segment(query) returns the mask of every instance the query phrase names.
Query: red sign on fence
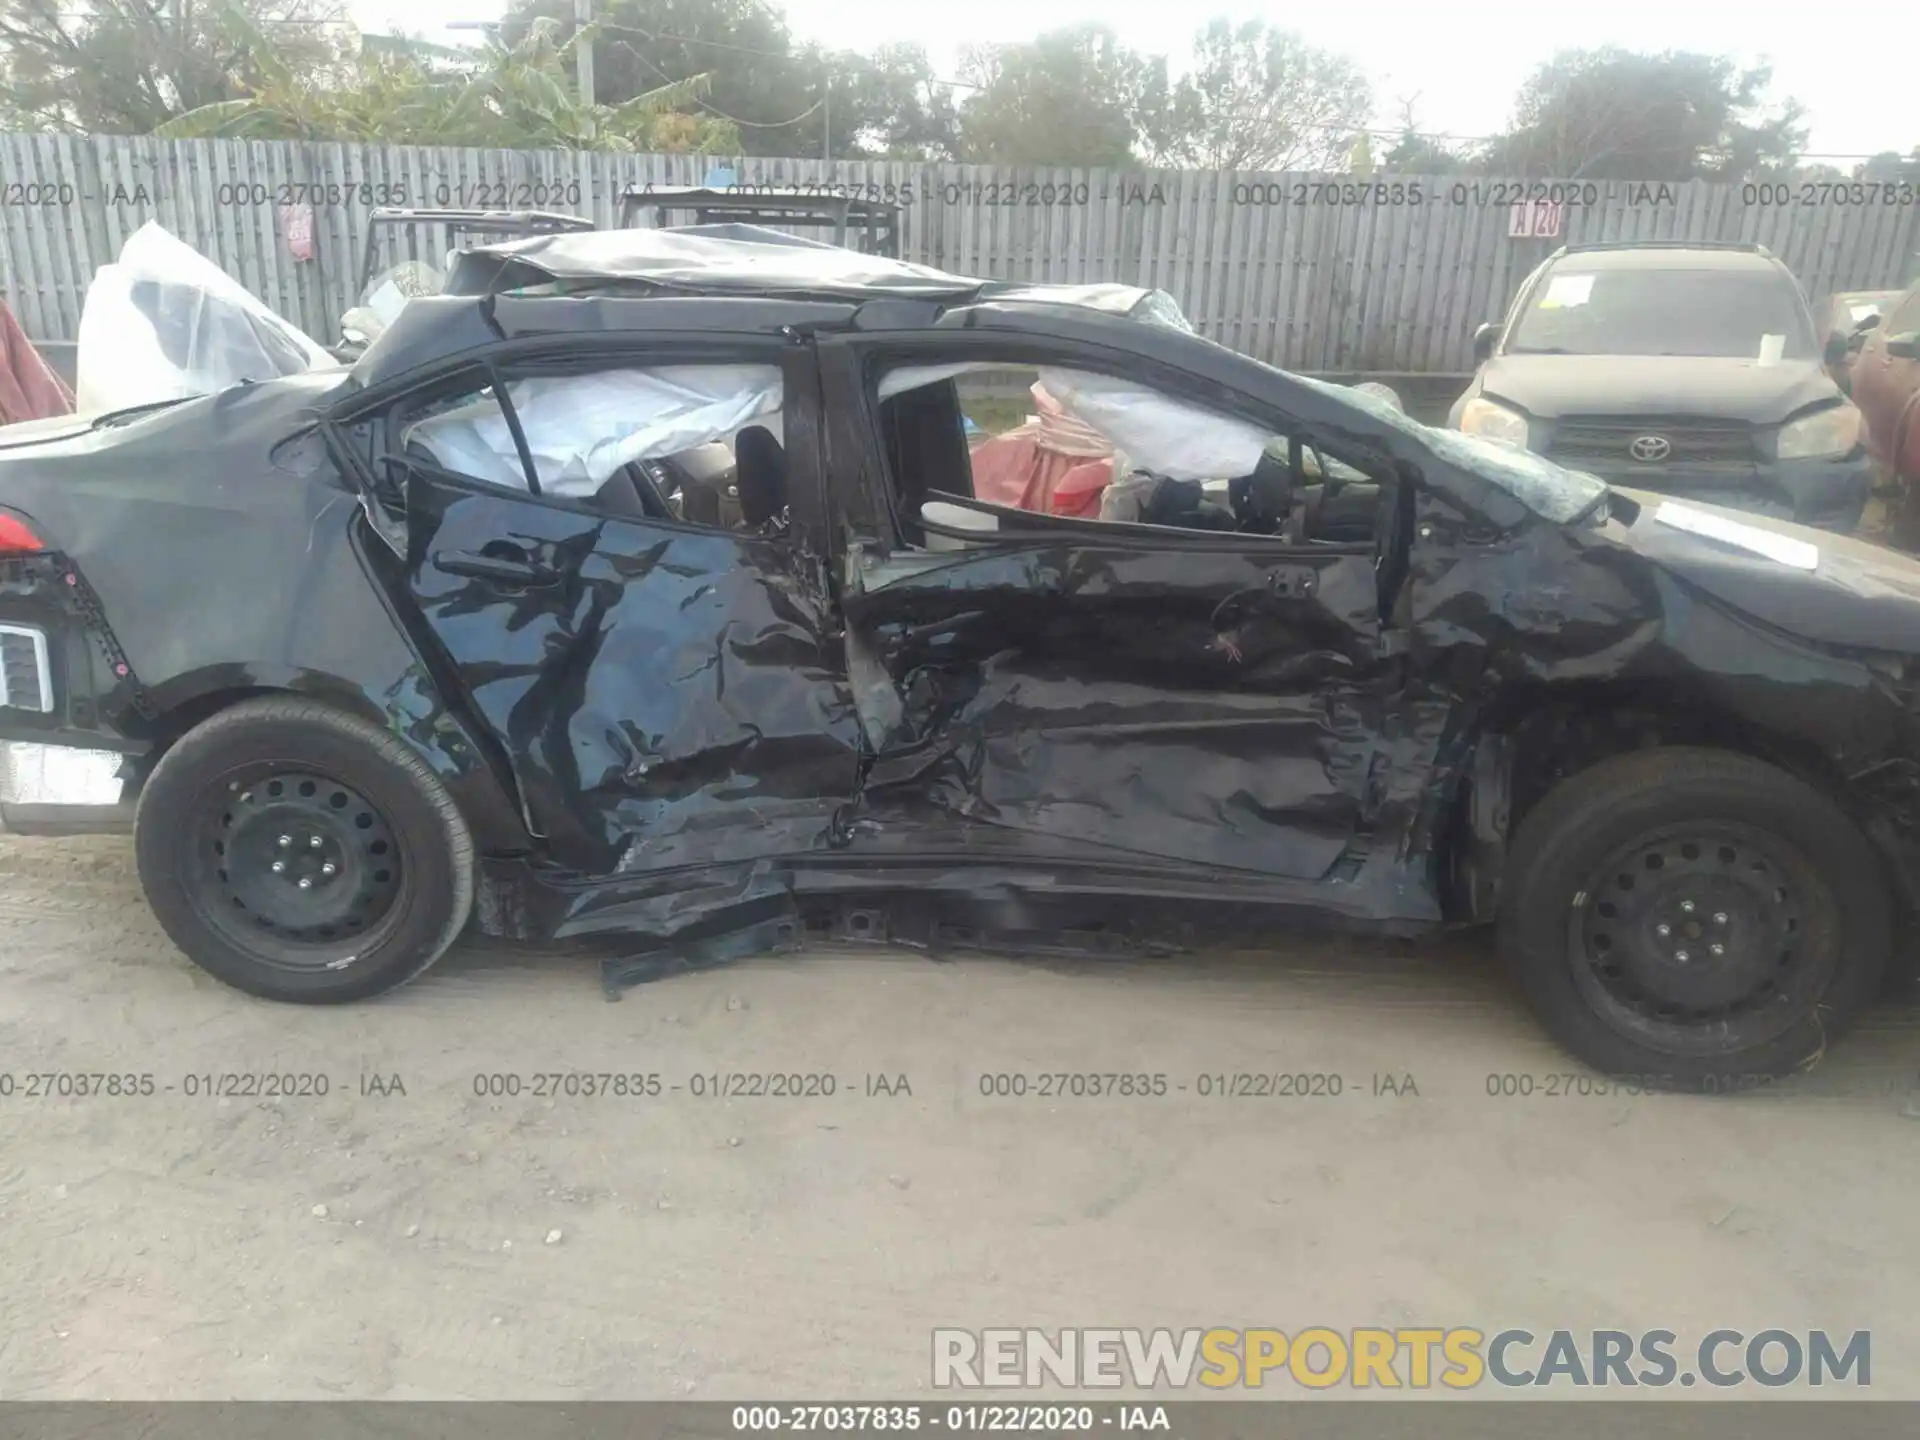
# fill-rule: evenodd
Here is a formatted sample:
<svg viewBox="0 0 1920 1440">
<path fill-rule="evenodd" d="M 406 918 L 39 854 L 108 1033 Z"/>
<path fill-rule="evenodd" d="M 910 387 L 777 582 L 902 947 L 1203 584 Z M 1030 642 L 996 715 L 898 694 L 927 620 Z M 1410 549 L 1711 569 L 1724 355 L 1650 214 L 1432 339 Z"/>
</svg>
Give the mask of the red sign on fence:
<svg viewBox="0 0 1920 1440">
<path fill-rule="evenodd" d="M 1560 235 L 1562 220 L 1562 205 L 1556 202 L 1534 200 L 1512 205 L 1509 212 L 1509 238 L 1553 238 Z"/>
<path fill-rule="evenodd" d="M 283 237 L 294 261 L 310 261 L 314 254 L 314 212 L 311 203 L 301 202 L 280 207 L 280 216 Z"/>
</svg>

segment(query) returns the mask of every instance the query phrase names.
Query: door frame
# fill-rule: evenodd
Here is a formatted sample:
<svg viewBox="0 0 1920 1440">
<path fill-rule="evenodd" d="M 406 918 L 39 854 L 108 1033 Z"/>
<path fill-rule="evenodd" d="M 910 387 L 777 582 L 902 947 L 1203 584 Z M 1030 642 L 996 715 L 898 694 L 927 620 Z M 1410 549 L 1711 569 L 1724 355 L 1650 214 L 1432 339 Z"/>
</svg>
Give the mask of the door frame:
<svg viewBox="0 0 1920 1440">
<path fill-rule="evenodd" d="M 935 351 L 942 359 L 963 359 L 968 351 L 982 359 L 1005 359 L 1016 365 L 1053 363 L 1133 381 L 1179 399 L 1258 425 L 1270 425 L 1283 408 L 1276 402 L 1219 383 L 1139 351 L 1031 332 L 930 328 L 912 331 L 821 334 L 815 341 L 834 485 L 830 501 L 832 518 L 844 531 L 850 553 L 859 548 L 886 558 L 905 545 L 877 410 L 866 375 L 868 359 L 877 354 L 899 355 L 903 364 Z M 1033 528 L 999 532 L 1010 541 L 1048 535 L 1083 535 L 1120 547 L 1206 551 L 1255 545 L 1277 556 L 1372 553 L 1378 544 L 1293 545 L 1282 538 L 1036 515 Z M 1384 506 L 1390 490 L 1409 483 L 1384 449 L 1366 457 L 1324 442 L 1316 426 L 1294 426 L 1317 432 L 1307 441 L 1320 455 L 1350 462 L 1371 463 L 1390 478 L 1380 480 Z"/>
<path fill-rule="evenodd" d="M 443 702 L 484 740 L 530 835 L 549 847 L 556 840 L 535 814 L 520 775 L 520 759 L 477 706 L 459 665 L 412 593 L 418 563 L 407 515 L 406 464 L 383 477 L 382 456 L 394 455 L 387 432 L 396 411 L 437 393 L 557 371 L 674 365 L 773 363 L 781 367 L 783 440 L 788 462 L 790 524 L 786 536 L 759 542 L 785 548 L 793 577 L 817 593 L 821 610 L 837 626 L 841 611 L 831 581 L 827 478 L 823 463 L 821 388 L 812 344 L 785 336 L 735 332 L 706 337 L 637 338 L 575 335 L 514 341 L 459 354 L 338 402 L 321 417 L 322 434 L 347 477 L 358 488 L 369 527 L 398 559 L 383 586 Z M 515 489 L 437 467 L 417 467 L 442 490 L 508 507 L 530 507 L 621 527 L 737 541 L 749 539 L 738 532 L 666 517 L 614 515 L 587 499 Z M 844 647 L 827 645 L 820 658 L 848 685 Z M 595 884 L 615 878 L 582 871 Z"/>
<path fill-rule="evenodd" d="M 381 469 L 385 458 L 396 454 L 386 445 L 386 422 L 395 409 L 424 394 L 441 390 L 465 377 L 501 379 L 504 373 L 531 367 L 531 373 L 686 365 L 773 363 L 781 368 L 783 445 L 788 463 L 790 534 L 801 551 L 828 561 L 834 532 L 829 522 L 829 487 L 824 462 L 823 390 L 814 343 L 760 333 L 726 333 L 710 336 L 645 336 L 572 335 L 508 341 L 453 356 L 337 402 L 323 414 L 322 428 L 330 448 L 357 485 L 377 532 L 404 557 L 405 527 L 394 528 L 382 498 L 391 495 L 393 482 Z M 448 483 L 484 494 L 593 515 L 603 514 L 590 500 L 507 489 L 451 471 L 435 472 Z M 710 527 L 664 518 L 647 521 L 670 529 L 706 532 Z M 352 441 L 354 426 L 366 429 L 366 447 Z"/>
</svg>

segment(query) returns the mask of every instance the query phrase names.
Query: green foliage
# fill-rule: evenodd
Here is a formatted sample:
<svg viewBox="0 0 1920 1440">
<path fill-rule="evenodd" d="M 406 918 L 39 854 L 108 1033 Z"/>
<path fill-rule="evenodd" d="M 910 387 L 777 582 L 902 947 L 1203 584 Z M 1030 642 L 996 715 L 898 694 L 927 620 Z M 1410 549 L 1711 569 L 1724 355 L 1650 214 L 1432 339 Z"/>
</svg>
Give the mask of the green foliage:
<svg viewBox="0 0 1920 1440">
<path fill-rule="evenodd" d="M 1164 61 L 1153 62 L 1122 45 L 1110 29 L 1093 23 L 1048 31 L 1030 42 L 973 48 L 962 63 L 963 77 L 979 87 L 961 110 L 962 159 L 1015 165 L 1116 166 L 1132 163 L 1138 118 L 1151 97 L 1167 95 Z"/>
<path fill-rule="evenodd" d="M 1410 175 L 1440 175 L 1474 171 L 1478 167 L 1473 157 L 1429 137 L 1418 133 L 1409 125 L 1380 159 L 1380 168 L 1383 172 Z"/>
<path fill-rule="evenodd" d="M 349 32 L 337 24 L 345 10 L 303 0 L 182 0 L 167 6 L 131 0 L 0 0 L 0 123 L 11 129 L 120 134 L 143 134 L 183 112 L 245 97 L 273 72 L 326 73 L 336 68 L 350 49 Z"/>
<path fill-rule="evenodd" d="M 1151 160 L 1165 166 L 1235 170 L 1347 169 L 1346 159 L 1374 109 L 1370 84 L 1353 60 L 1310 46 L 1297 34 L 1271 28 L 1256 19 L 1237 26 L 1215 19 L 1195 37 L 1191 67 L 1161 96 L 1150 96 L 1139 118 Z"/>
<path fill-rule="evenodd" d="M 1915 146 L 1904 159 L 1896 150 L 1881 151 L 1855 167 L 1851 178 L 1875 183 L 1898 182 L 1920 185 L 1920 146 Z"/>
<path fill-rule="evenodd" d="M 1742 69 L 1726 57 L 1680 52 L 1641 54 L 1610 48 L 1562 52 L 1537 70 L 1519 94 L 1512 130 L 1490 147 L 1484 162 L 1493 172 L 1527 176 L 1674 181 L 1696 178 L 1747 179 L 1786 172 L 1806 138 L 1800 106 L 1790 101 L 1770 111 L 1763 100 L 1772 75 L 1765 66 Z"/>
<path fill-rule="evenodd" d="M 197 107 L 156 127 L 155 133 L 172 138 L 203 137 L 362 140 L 426 145 L 577 150 L 732 152 L 739 140 L 731 124 L 695 111 L 708 81 L 698 75 L 633 96 L 618 104 L 586 104 L 575 91 L 571 42 L 559 39 L 556 26 L 541 22 L 512 44 L 491 43 L 470 51 L 390 40 L 364 46 L 344 76 L 303 74 L 285 66 L 264 66 L 262 80 L 247 97 Z"/>
<path fill-rule="evenodd" d="M 706 110 L 736 122 L 743 154 L 801 158 L 883 156 L 948 159 L 956 152 L 957 134 L 951 88 L 937 83 L 924 51 L 916 45 L 889 45 L 864 55 L 795 45 L 780 14 L 760 0 L 595 0 L 594 71 L 600 98 L 619 102 L 665 84 L 707 75 Z M 516 0 L 507 13 L 503 36 L 512 43 L 543 18 L 573 33 L 573 0 Z"/>
<path fill-rule="evenodd" d="M 1770 71 L 1718 56 L 1600 49 L 1562 52 L 1536 70 L 1519 93 L 1508 132 L 1484 143 L 1446 143 L 1420 133 L 1409 112 L 1396 142 L 1367 138 L 1374 97 L 1360 65 L 1259 21 L 1212 20 L 1199 29 L 1183 68 L 1123 45 L 1111 27 L 1084 23 L 966 52 L 957 84 L 936 74 L 920 46 L 893 44 L 862 53 L 797 44 L 770 0 L 594 0 L 594 23 L 578 29 L 572 0 L 512 0 L 494 41 L 469 49 L 355 34 L 337 0 L 0 0 L 0 125 L 10 129 L 356 140 L 491 147 L 658 151 L 820 158 L 959 159 L 1018 165 L 1182 167 L 1660 180 L 1761 178 L 1793 173 L 1806 130 L 1797 104 L 1767 102 Z M 1920 179 L 1920 148 L 1905 156 L 1892 149 L 1848 169 L 1853 179 Z M 576 94 L 574 59 L 580 45 L 592 50 L 597 104 Z"/>
</svg>

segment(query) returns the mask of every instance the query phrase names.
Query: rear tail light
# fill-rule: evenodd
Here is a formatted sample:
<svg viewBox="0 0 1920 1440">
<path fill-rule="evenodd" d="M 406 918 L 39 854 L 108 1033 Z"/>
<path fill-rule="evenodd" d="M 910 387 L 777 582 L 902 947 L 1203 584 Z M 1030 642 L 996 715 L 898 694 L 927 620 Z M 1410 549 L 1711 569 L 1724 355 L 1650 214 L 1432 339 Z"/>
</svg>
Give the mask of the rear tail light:
<svg viewBox="0 0 1920 1440">
<path fill-rule="evenodd" d="M 0 510 L 0 555 L 37 553 L 46 549 L 45 544 L 23 518 L 11 512 Z"/>
</svg>

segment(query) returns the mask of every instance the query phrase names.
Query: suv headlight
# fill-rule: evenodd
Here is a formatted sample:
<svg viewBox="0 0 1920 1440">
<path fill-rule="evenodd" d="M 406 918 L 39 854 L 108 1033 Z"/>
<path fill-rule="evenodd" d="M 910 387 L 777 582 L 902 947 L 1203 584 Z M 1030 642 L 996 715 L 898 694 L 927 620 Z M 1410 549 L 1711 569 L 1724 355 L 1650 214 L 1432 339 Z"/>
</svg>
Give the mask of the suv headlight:
<svg viewBox="0 0 1920 1440">
<path fill-rule="evenodd" d="M 1861 415 L 1852 403 L 1842 403 L 1785 424 L 1778 433 L 1776 455 L 1781 460 L 1837 456 L 1851 452 L 1859 442 Z"/>
<path fill-rule="evenodd" d="M 1528 425 L 1526 419 L 1516 412 L 1482 397 L 1475 397 L 1466 404 L 1460 416 L 1459 427 L 1462 432 L 1525 450 L 1528 440 Z"/>
</svg>

